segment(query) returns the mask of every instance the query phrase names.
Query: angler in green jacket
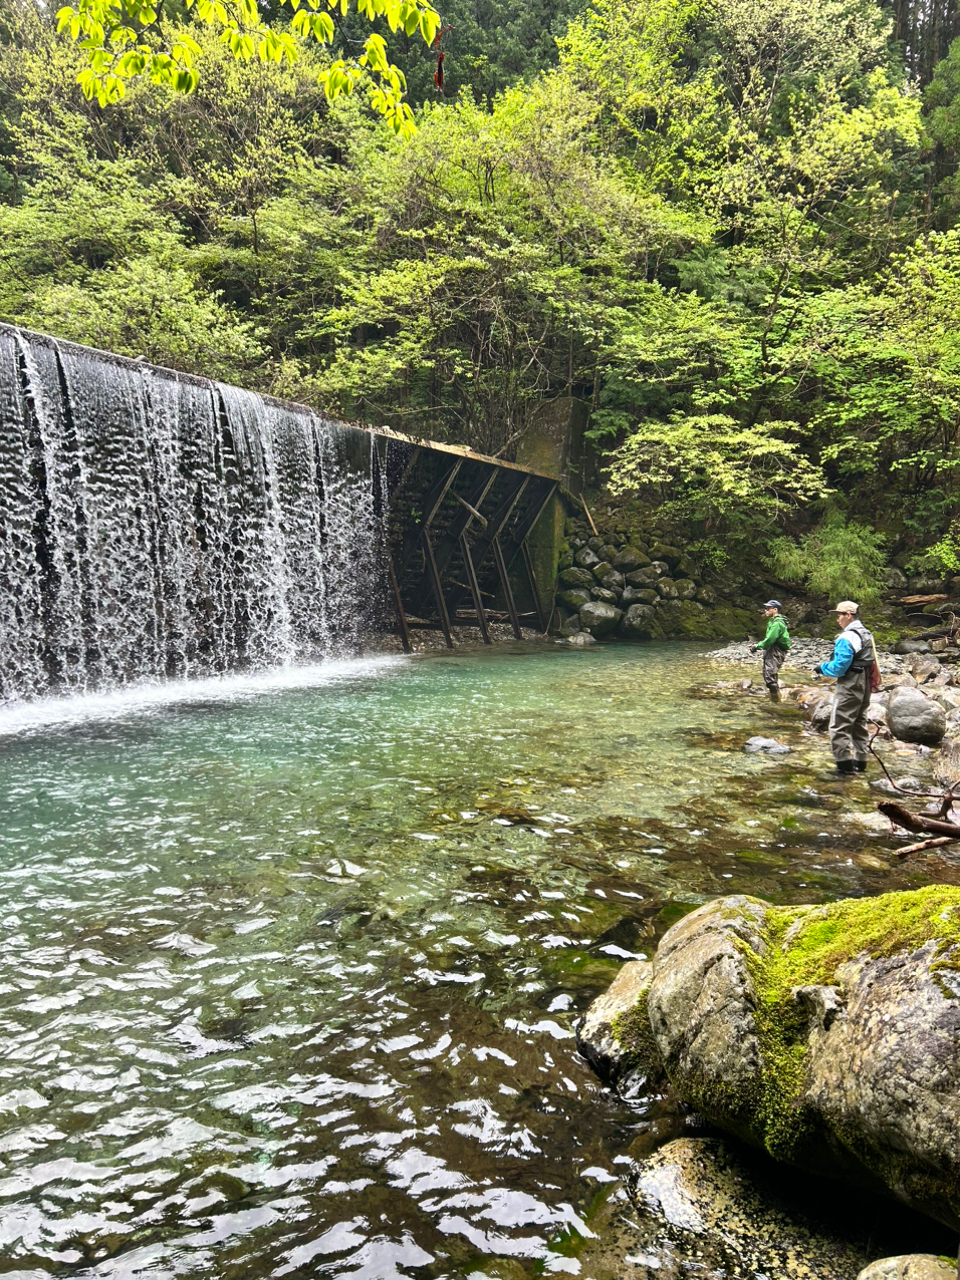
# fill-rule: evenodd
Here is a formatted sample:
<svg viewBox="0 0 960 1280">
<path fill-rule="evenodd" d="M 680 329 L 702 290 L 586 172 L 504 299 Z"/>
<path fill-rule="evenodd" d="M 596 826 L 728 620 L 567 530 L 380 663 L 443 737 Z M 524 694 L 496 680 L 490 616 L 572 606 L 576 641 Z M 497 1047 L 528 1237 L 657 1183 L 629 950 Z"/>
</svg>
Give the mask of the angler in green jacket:
<svg viewBox="0 0 960 1280">
<path fill-rule="evenodd" d="M 786 620 L 781 613 L 781 603 L 776 600 L 768 600 L 763 607 L 767 622 L 767 629 L 764 639 L 751 647 L 750 652 L 763 651 L 763 680 L 768 690 L 771 701 L 780 703 L 779 672 L 790 646 L 790 639 Z"/>
</svg>

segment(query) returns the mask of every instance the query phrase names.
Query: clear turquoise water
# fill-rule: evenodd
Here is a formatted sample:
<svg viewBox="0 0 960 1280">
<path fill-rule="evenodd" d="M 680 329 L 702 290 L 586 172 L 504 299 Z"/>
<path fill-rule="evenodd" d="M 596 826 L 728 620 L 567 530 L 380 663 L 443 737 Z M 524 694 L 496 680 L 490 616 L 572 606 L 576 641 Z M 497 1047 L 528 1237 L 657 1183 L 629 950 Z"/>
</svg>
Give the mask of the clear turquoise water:
<svg viewBox="0 0 960 1280">
<path fill-rule="evenodd" d="M 0 713 L 0 899 L 5 943 L 0 959 L 0 1258 L 14 1277 L 416 1277 L 469 1276 L 503 1258 L 533 1274 L 577 1271 L 569 1240 L 589 1231 L 589 1213 L 646 1121 L 605 1092 L 576 1052 L 573 1022 L 628 956 L 649 954 L 661 932 L 689 906 L 721 893 L 749 891 L 781 901 L 809 901 L 923 883 L 927 869 L 896 864 L 891 841 L 856 823 L 873 799 L 861 779 L 843 789 L 829 779 L 825 740 L 804 737 L 798 713 L 710 687 L 726 675 L 693 646 L 606 647 L 581 652 L 554 646 L 351 663 L 304 673 Z M 753 733 L 779 736 L 797 749 L 781 759 L 744 755 L 740 746 Z"/>
</svg>

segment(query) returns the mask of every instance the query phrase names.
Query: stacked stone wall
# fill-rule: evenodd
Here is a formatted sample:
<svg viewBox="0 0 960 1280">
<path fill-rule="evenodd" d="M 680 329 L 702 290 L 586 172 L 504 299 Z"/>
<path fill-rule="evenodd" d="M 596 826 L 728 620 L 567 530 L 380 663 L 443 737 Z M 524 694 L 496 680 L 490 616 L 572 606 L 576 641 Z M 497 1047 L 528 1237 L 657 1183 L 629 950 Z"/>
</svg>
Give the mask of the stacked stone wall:
<svg viewBox="0 0 960 1280">
<path fill-rule="evenodd" d="M 726 597 L 709 581 L 695 554 L 676 544 L 666 530 L 656 525 L 652 516 L 632 522 L 598 525 L 595 533 L 585 515 L 568 517 L 564 526 L 565 540 L 561 547 L 554 624 L 560 635 L 569 638 L 585 633 L 596 638 L 605 637 L 639 640 L 666 638 L 710 639 L 741 638 L 757 627 L 755 613 Z"/>
</svg>

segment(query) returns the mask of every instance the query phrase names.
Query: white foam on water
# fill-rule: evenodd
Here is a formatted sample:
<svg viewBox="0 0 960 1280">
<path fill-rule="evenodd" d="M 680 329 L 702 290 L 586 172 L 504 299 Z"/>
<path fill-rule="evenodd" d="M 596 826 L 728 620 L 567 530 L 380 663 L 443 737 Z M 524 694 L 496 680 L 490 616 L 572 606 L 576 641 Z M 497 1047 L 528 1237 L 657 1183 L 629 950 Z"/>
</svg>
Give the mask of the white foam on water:
<svg viewBox="0 0 960 1280">
<path fill-rule="evenodd" d="M 312 665 L 287 666 L 264 672 L 228 675 L 194 680 L 147 683 L 106 692 L 14 702 L 0 706 L 0 739 L 48 727 L 58 727 L 151 714 L 178 704 L 225 703 L 248 700 L 295 690 L 313 688 L 369 677 L 404 664 L 409 660 L 399 654 L 374 657 L 334 660 Z"/>
</svg>

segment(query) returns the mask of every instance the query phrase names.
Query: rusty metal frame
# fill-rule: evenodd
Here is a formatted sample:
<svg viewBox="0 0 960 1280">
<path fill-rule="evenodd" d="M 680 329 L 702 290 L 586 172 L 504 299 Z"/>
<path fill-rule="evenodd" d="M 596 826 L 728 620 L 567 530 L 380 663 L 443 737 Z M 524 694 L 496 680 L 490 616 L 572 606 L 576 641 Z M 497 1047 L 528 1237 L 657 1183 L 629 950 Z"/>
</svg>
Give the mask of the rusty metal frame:
<svg viewBox="0 0 960 1280">
<path fill-rule="evenodd" d="M 503 553 L 504 561 L 508 569 L 519 549 L 522 554 L 525 569 L 541 633 L 546 633 L 549 623 L 545 621 L 543 606 L 537 586 L 527 540 L 557 490 L 558 482 L 548 481 L 544 493 L 513 531 L 506 549 Z"/>
<path fill-rule="evenodd" d="M 413 650 L 409 628 L 391 557 L 387 554 L 389 578 L 401 632 L 403 651 L 411 654 Z"/>
<path fill-rule="evenodd" d="M 420 524 L 411 528 L 406 536 L 398 558 L 397 577 L 401 578 L 412 557 L 421 546 L 424 532 L 428 531 L 431 523 L 464 462 L 464 458 L 456 458 L 451 467 L 441 475 L 427 495 L 424 504 L 424 518 Z"/>
<path fill-rule="evenodd" d="M 466 570 L 468 582 L 473 596 L 477 618 L 484 644 L 492 644 L 479 585 L 476 575 L 466 532 L 465 529 L 460 538 L 461 552 Z"/>
<path fill-rule="evenodd" d="M 537 617 L 540 632 L 546 634 L 548 626 L 544 616 L 544 611 L 537 584 L 531 555 L 526 538 L 521 545 L 521 551 L 525 570 Z"/>
<path fill-rule="evenodd" d="M 521 641 L 522 633 L 519 618 L 509 581 L 507 568 L 499 541 L 499 537 L 495 536 L 492 542 L 492 548 L 497 569 L 507 606 L 512 628 L 516 639 Z"/>
<path fill-rule="evenodd" d="M 461 503 L 464 508 L 451 523 L 434 550 L 434 555 L 437 572 L 442 576 L 455 550 L 462 541 L 462 537 L 474 518 L 484 519 L 475 508 L 480 507 L 497 478 L 497 469 L 490 465 L 490 474 L 482 477 L 470 492 L 470 501 L 461 498 L 447 486 L 440 503 L 448 494 Z M 411 608 L 415 614 L 422 608 L 432 584 L 429 570 L 425 575 L 426 580 L 422 583 L 412 598 Z M 431 521 L 439 509 L 439 502 L 431 515 Z M 424 527 L 429 528 L 429 520 Z"/>
<path fill-rule="evenodd" d="M 510 517 L 532 478 L 529 474 L 522 474 L 522 479 L 507 496 L 493 515 L 488 518 L 487 525 L 481 536 L 477 538 L 473 546 L 473 561 L 475 568 L 479 569 L 489 553 L 500 532 Z"/>
</svg>

